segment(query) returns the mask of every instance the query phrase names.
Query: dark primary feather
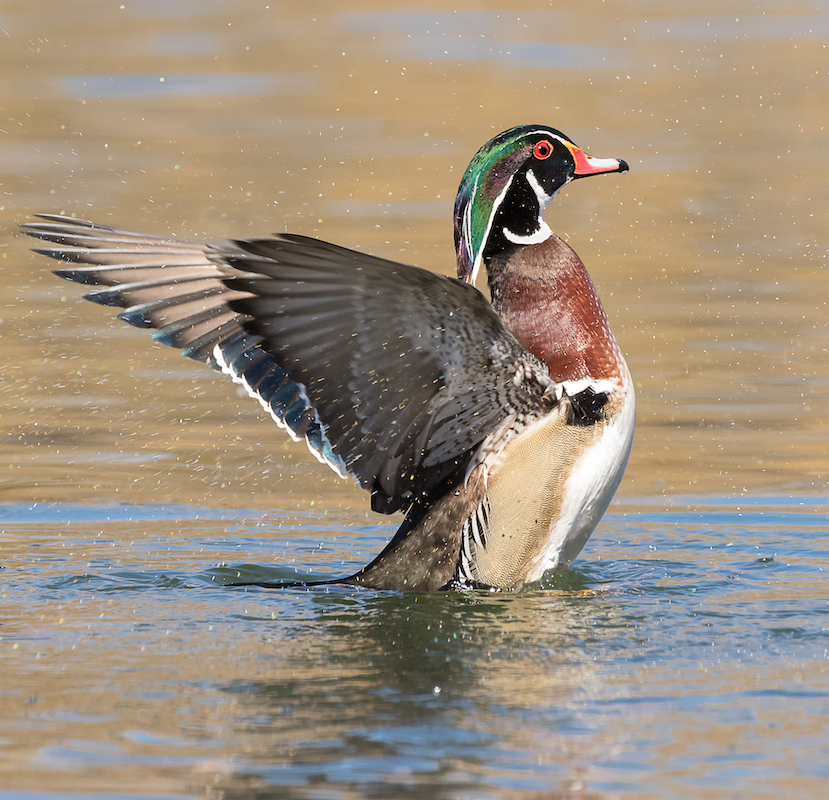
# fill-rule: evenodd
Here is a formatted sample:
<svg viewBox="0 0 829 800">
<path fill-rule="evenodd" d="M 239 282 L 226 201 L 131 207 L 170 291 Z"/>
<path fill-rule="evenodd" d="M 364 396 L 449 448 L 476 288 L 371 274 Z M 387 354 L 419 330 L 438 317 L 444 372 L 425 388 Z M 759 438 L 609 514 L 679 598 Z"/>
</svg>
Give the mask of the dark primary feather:
<svg viewBox="0 0 829 800">
<path fill-rule="evenodd" d="M 295 438 L 306 438 L 313 452 L 337 470 L 351 473 L 372 495 L 373 508 L 387 513 L 408 506 L 466 465 L 488 434 L 512 417 L 527 422 L 551 408 L 550 379 L 546 367 L 517 341 L 477 289 L 453 279 L 302 236 L 283 234 L 270 239 L 202 244 L 130 233 L 67 218 L 50 216 L 25 226 L 27 233 L 55 245 L 38 251 L 78 266 L 58 271 L 66 279 L 111 287 L 90 292 L 90 300 L 127 309 L 119 316 L 134 326 L 158 328 L 154 338 L 214 367 L 221 367 L 249 390 Z"/>
<path fill-rule="evenodd" d="M 132 325 L 159 329 L 158 339 L 183 350 L 185 355 L 218 368 L 211 351 L 217 342 L 242 330 L 239 315 L 227 309 L 227 302 L 235 295 L 222 282 L 222 278 L 235 274 L 235 270 L 208 258 L 209 245 L 123 231 L 85 221 L 54 215 L 39 215 L 45 221 L 22 225 L 28 235 L 53 243 L 51 247 L 37 248 L 36 252 L 73 264 L 85 265 L 59 269 L 56 274 L 68 280 L 88 285 L 102 285 L 110 288 L 93 290 L 84 296 L 95 303 L 128 309 L 120 317 Z M 197 340 L 205 333 L 211 334 L 202 343 Z"/>
</svg>

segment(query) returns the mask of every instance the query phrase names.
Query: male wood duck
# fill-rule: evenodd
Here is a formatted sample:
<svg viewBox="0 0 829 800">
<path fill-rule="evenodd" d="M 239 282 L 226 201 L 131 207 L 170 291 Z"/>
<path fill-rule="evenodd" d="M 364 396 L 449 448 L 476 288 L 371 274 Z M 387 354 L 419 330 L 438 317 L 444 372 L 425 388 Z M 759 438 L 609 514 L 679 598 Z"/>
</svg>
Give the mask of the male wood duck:
<svg viewBox="0 0 829 800">
<path fill-rule="evenodd" d="M 629 170 L 624 160 L 593 158 L 554 128 L 534 125 L 513 128 L 492 139 L 475 154 L 461 181 L 454 208 L 457 279 L 294 234 L 210 244 L 132 233 L 63 216 L 45 215 L 24 227 L 27 233 L 52 244 L 36 251 L 71 264 L 55 274 L 72 281 L 103 286 L 85 295 L 90 301 L 127 309 L 118 318 L 138 327 L 158 329 L 153 338 L 230 376 L 250 394 L 294 440 L 305 440 L 312 454 L 342 477 L 350 475 L 371 494 L 371 508 L 379 513 L 405 512 L 405 519 L 388 545 L 369 565 L 339 583 L 394 590 L 434 590 L 463 587 L 514 590 L 540 579 L 549 568 L 570 565 L 603 515 L 623 475 L 634 435 L 635 401 L 630 374 L 589 275 L 573 249 L 550 230 L 542 215 L 557 191 L 574 179 Z M 492 303 L 473 286 L 481 265 L 486 269 Z"/>
</svg>

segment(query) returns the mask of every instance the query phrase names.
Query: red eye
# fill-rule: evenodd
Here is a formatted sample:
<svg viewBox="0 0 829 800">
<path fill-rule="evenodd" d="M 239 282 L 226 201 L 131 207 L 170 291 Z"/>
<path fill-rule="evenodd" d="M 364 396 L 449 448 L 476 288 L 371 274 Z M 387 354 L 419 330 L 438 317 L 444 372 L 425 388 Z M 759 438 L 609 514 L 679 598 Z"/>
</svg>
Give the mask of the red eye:
<svg viewBox="0 0 829 800">
<path fill-rule="evenodd" d="M 534 146 L 533 151 L 534 157 L 539 160 L 544 160 L 550 157 L 553 152 L 553 146 L 551 142 L 547 140 L 541 140 Z"/>
</svg>

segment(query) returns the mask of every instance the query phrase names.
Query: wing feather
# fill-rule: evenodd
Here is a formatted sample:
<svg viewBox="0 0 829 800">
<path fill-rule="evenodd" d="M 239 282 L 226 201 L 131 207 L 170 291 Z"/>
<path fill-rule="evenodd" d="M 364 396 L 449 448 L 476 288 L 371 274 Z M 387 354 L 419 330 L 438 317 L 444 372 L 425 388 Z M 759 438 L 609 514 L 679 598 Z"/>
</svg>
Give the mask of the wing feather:
<svg viewBox="0 0 829 800">
<path fill-rule="evenodd" d="M 294 439 L 305 439 L 315 456 L 341 474 L 349 473 L 372 494 L 372 507 L 386 513 L 408 506 L 476 459 L 486 438 L 505 425 L 522 425 L 550 409 L 551 380 L 545 366 L 519 343 L 477 289 L 455 279 L 297 235 L 283 233 L 267 239 L 203 244 L 128 232 L 65 217 L 46 215 L 23 227 L 27 233 L 50 244 L 37 251 L 72 265 L 56 272 L 68 280 L 105 287 L 92 290 L 86 297 L 100 304 L 125 308 L 119 318 L 135 326 L 156 328 L 155 339 L 228 374 L 248 391 Z"/>
</svg>

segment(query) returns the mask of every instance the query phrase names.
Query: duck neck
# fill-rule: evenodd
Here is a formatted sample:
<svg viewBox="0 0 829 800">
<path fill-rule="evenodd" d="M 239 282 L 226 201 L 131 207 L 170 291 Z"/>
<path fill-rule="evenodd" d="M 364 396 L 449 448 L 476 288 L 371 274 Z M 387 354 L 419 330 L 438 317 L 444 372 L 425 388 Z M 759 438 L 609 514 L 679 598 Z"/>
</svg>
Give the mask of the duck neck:
<svg viewBox="0 0 829 800">
<path fill-rule="evenodd" d="M 547 364 L 552 378 L 557 382 L 587 379 L 602 379 L 620 381 L 626 369 L 622 355 L 592 282 L 580 258 L 563 240 L 553 234 L 543 241 L 499 249 L 485 260 L 493 305 L 507 326 L 525 347 Z"/>
</svg>

